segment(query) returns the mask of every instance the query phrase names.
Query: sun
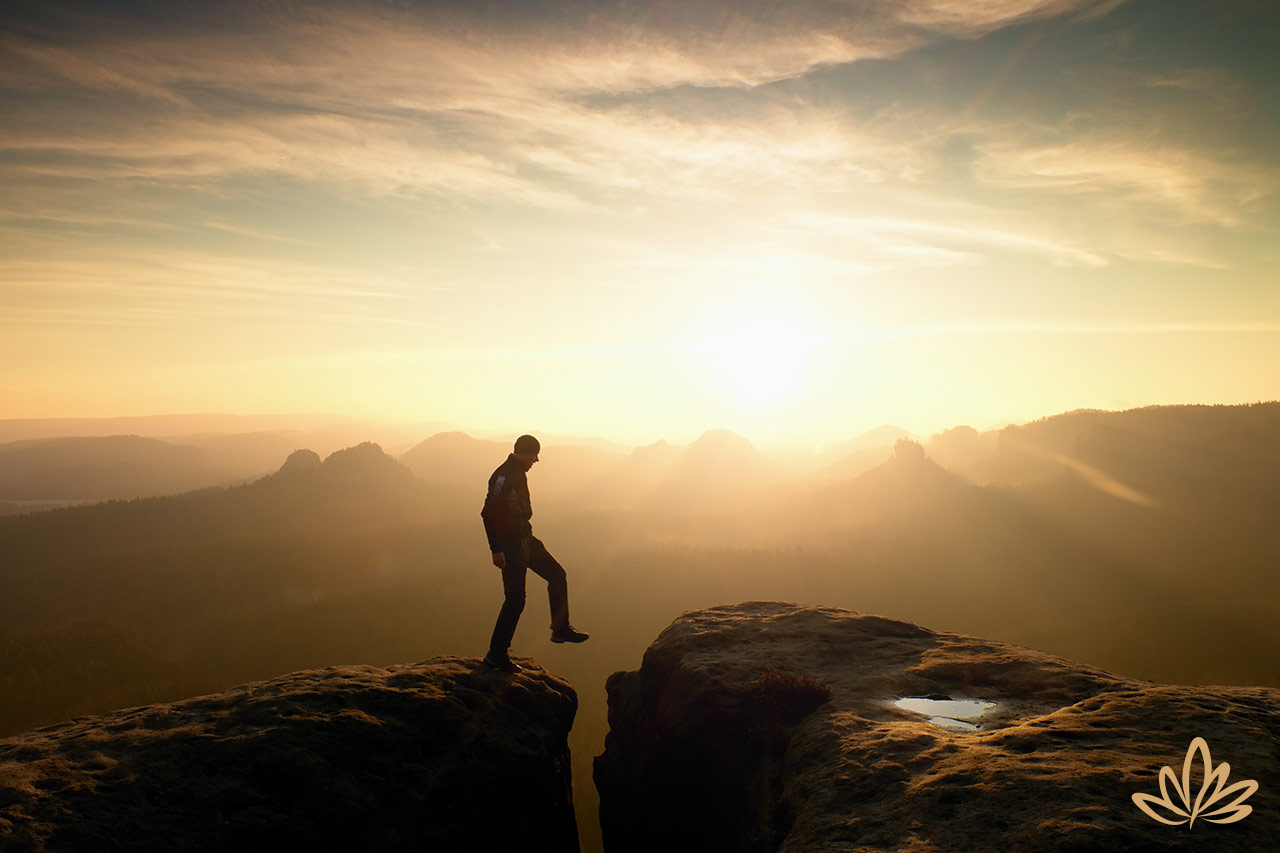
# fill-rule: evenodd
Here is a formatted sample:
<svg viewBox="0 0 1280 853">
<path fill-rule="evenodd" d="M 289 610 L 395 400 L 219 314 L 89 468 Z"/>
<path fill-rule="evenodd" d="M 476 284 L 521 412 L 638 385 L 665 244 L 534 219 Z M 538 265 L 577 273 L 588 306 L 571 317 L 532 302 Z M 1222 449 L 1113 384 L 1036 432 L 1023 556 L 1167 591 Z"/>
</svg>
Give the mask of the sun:
<svg viewBox="0 0 1280 853">
<path fill-rule="evenodd" d="M 797 304 L 777 297 L 759 297 L 728 306 L 718 312 L 704 346 L 718 386 L 744 407 L 756 409 L 777 406 L 802 391 L 810 379 L 816 350 L 822 341 L 812 317 Z"/>
</svg>

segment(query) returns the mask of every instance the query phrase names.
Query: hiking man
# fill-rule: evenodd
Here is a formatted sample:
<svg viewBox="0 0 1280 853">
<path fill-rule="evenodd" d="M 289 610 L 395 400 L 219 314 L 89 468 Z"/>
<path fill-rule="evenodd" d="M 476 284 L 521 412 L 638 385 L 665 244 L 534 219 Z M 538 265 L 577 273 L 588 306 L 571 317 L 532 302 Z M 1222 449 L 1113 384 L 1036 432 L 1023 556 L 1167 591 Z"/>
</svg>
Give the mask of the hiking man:
<svg viewBox="0 0 1280 853">
<path fill-rule="evenodd" d="M 541 444 L 532 435 L 522 435 L 515 442 L 514 451 L 491 475 L 483 508 L 481 513 L 494 565 L 502 571 L 504 598 L 484 661 L 489 666 L 514 675 L 522 668 L 509 658 L 509 647 L 526 600 L 526 569 L 530 569 L 547 581 L 551 616 L 551 641 L 558 643 L 582 643 L 590 636 L 574 629 L 569 622 L 566 574 L 563 568 L 532 533 L 531 519 L 532 511 L 526 473 L 538 459 Z"/>
</svg>

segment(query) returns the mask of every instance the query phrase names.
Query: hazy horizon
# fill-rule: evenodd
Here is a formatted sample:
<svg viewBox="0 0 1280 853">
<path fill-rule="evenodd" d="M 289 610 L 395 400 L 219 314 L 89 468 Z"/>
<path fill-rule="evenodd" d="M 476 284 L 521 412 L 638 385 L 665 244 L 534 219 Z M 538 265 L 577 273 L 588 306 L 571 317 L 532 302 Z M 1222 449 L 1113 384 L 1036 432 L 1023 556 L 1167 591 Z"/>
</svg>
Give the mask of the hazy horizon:
<svg viewBox="0 0 1280 853">
<path fill-rule="evenodd" d="M 346 428 L 357 434 L 361 427 L 404 435 L 418 435 L 421 441 L 440 433 L 459 432 L 478 439 L 506 441 L 528 432 L 551 444 L 604 443 L 631 450 L 661 442 L 679 445 L 690 444 L 709 432 L 728 431 L 748 440 L 760 452 L 794 453 L 815 452 L 867 436 L 881 429 L 901 429 L 918 441 L 956 428 L 971 427 L 981 433 L 1083 411 L 1120 413 L 1137 409 L 1249 405 L 1277 402 L 1270 398 L 1229 403 L 1193 402 L 1156 403 L 1122 409 L 1079 406 L 1057 411 L 1037 413 L 1023 418 L 1000 418 L 984 422 L 942 422 L 924 429 L 893 420 L 856 425 L 842 430 L 837 424 L 831 432 L 810 441 L 762 441 L 748 432 L 726 424 L 710 424 L 674 433 L 635 435 L 567 433 L 531 428 L 528 424 L 486 428 L 437 420 L 400 421 L 334 412 L 174 412 L 97 416 L 93 415 L 18 417 L 0 417 L 0 444 L 28 439 L 111 435 L 114 424 L 124 422 L 136 428 L 147 422 L 169 425 L 134 434 L 158 438 L 178 438 L 199 433 L 235 435 L 234 427 L 244 427 L 243 432 L 304 432 Z M 66 422 L 95 425 L 93 432 L 77 433 L 58 432 L 59 425 Z M 378 441 L 375 434 L 363 440 Z"/>
<path fill-rule="evenodd" d="M 568 434 L 532 428 L 528 425 L 487 428 L 437 421 L 396 421 L 339 413 L 305 412 L 286 413 L 280 412 L 243 413 L 215 412 L 167 412 L 163 413 L 90 416 L 0 418 L 0 425 L 15 425 L 21 422 L 33 422 L 32 428 L 20 434 L 26 437 L 61 437 L 69 434 L 56 432 L 59 422 L 90 422 L 109 430 L 112 422 L 187 421 L 197 423 L 202 419 L 208 419 L 208 426 L 197 428 L 199 432 L 223 432 L 236 421 L 245 421 L 255 425 L 253 429 L 287 431 L 306 431 L 295 424 L 300 421 L 324 422 L 318 429 L 345 425 L 354 429 L 364 424 L 373 429 L 387 429 L 406 432 L 420 428 L 431 431 L 421 435 L 423 439 L 442 432 L 461 432 L 473 437 L 491 440 L 512 440 L 522 433 L 531 433 L 555 443 L 588 442 L 605 442 L 628 448 L 636 448 L 659 442 L 689 444 L 708 432 L 724 430 L 740 435 L 761 450 L 800 451 L 851 440 L 885 427 L 896 427 L 921 438 L 958 426 L 972 426 L 980 431 L 997 429 L 1016 421 L 997 420 L 985 425 L 952 423 L 927 430 L 913 429 L 894 422 L 873 423 L 841 431 L 838 427 L 824 437 L 812 442 L 785 442 L 763 443 L 743 431 L 726 424 L 712 424 L 679 432 L 638 436 L 599 434 Z M 168 433 L 161 430 L 145 434 L 154 437 L 181 437 L 181 433 Z M 1025 422 L 1066 412 L 1055 412 L 1038 415 L 1018 422 Z M 0 443 L 11 440 L 4 437 L 5 430 L 0 426 Z M 50 426 L 46 429 L 33 425 L 45 422 Z"/>
</svg>

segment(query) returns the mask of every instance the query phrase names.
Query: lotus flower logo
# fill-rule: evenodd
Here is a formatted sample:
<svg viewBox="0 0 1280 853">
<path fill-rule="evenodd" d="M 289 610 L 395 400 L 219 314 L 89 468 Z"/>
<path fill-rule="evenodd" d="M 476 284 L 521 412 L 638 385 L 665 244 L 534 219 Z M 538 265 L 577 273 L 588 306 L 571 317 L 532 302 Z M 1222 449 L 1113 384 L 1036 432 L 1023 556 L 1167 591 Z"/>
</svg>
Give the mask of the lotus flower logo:
<svg viewBox="0 0 1280 853">
<path fill-rule="evenodd" d="M 1231 766 L 1224 761 L 1214 769 L 1207 742 L 1198 736 L 1190 744 L 1183 765 L 1181 784 L 1170 767 L 1162 767 L 1159 776 L 1160 798 L 1148 794 L 1136 793 L 1132 795 L 1133 802 L 1152 819 L 1168 825 L 1177 826 L 1187 823 L 1189 829 L 1197 818 L 1220 824 L 1235 823 L 1252 813 L 1252 807 L 1242 803 L 1259 788 L 1255 780 L 1243 780 L 1224 788 Z M 1194 758 L 1198 752 L 1203 762 L 1202 786 L 1192 800 L 1191 775 Z M 1238 795 L 1230 803 L 1215 807 L 1216 803 L 1233 795 Z M 1152 807 L 1160 807 L 1168 812 L 1169 816 L 1161 815 Z M 1178 799 L 1176 803 L 1169 790 L 1171 785 Z"/>
</svg>

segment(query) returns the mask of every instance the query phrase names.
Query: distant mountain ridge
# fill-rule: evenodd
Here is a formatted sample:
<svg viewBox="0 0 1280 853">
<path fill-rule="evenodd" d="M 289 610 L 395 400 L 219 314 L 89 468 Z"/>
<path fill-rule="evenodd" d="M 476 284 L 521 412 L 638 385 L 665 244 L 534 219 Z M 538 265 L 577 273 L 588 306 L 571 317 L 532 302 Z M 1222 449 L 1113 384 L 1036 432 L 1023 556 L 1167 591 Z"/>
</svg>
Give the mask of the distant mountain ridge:
<svg viewBox="0 0 1280 853">
<path fill-rule="evenodd" d="M 1274 484 L 1280 480 L 1280 403 L 1273 402 L 1239 406 L 1160 406 L 1116 412 L 1085 410 L 1061 414 L 999 431 L 994 455 L 968 467 L 967 472 L 976 481 L 1010 485 L 1025 484 L 1065 475 L 1115 483 L 1123 488 L 1192 500 L 1215 495 L 1225 499 L 1224 487 L 1263 500 L 1273 500 Z"/>
<path fill-rule="evenodd" d="M 788 480 L 790 473 L 785 466 L 761 453 L 745 438 L 729 430 L 713 428 L 688 445 L 680 446 L 661 441 L 638 448 L 600 476 L 578 499 L 596 507 L 617 510 L 638 510 L 666 515 L 695 513 L 720 514 L 759 500 L 763 486 Z"/>
<path fill-rule="evenodd" d="M 208 454 L 195 447 L 174 445 L 156 439 L 130 435 L 103 437 L 76 437 L 23 441 L 0 446 L 0 500 L 108 500 L 187 491 L 230 480 L 237 476 L 236 468 L 220 468 Z"/>
<path fill-rule="evenodd" d="M 511 443 L 475 438 L 463 432 L 451 431 L 436 434 L 415 445 L 398 458 L 423 481 L 470 490 L 478 510 L 489 475 L 514 450 Z M 539 499 L 554 500 L 582 493 L 596 478 L 624 458 L 620 452 L 597 447 L 556 445 L 544 441 L 539 461 L 530 475 L 536 508 Z"/>
<path fill-rule="evenodd" d="M 972 482 L 1018 487 L 1068 475 L 1121 493 L 1215 491 L 1218 471 L 1229 469 L 1241 489 L 1266 500 L 1269 480 L 1280 475 L 1280 402 L 1238 406 L 1162 406 L 1115 412 L 1079 410 L 986 432 L 959 425 L 921 441 L 930 460 Z M 787 456 L 788 466 L 757 450 L 747 439 L 728 430 L 711 429 L 686 446 L 660 441 L 624 452 L 610 447 L 544 443 L 542 460 L 530 475 L 537 505 L 563 504 L 570 509 L 646 508 L 661 512 L 709 511 L 723 505 L 736 506 L 770 484 L 801 484 L 808 477 L 839 483 L 865 474 L 892 456 L 894 442 L 912 436 L 900 427 L 885 425 L 807 456 Z M 322 428 L 319 446 L 302 433 L 263 432 L 190 435 L 180 440 L 140 436 L 82 436 L 28 440 L 0 445 L 0 514 L 41 502 L 70 503 L 144 497 L 245 482 L 275 471 L 294 449 L 312 447 L 324 455 L 366 439 L 327 449 L 357 423 Z M 508 443 L 453 431 L 437 432 L 407 447 L 398 457 L 422 481 L 469 492 L 476 503 L 486 478 L 511 450 Z"/>
<path fill-rule="evenodd" d="M 40 502 L 87 502 L 171 495 L 210 487 L 239 484 L 274 472 L 299 445 L 294 438 L 268 433 L 237 433 L 224 435 L 191 436 L 184 443 L 136 435 L 83 436 L 25 440 L 0 445 L 0 501 Z"/>
<path fill-rule="evenodd" d="M 329 527 L 346 530 L 444 522 L 479 513 L 465 502 L 455 488 L 426 484 L 374 443 L 366 443 L 335 452 L 322 461 L 312 451 L 300 450 L 291 455 L 276 472 L 247 484 L 221 488 L 207 488 L 178 495 L 116 501 L 0 519 L 0 539 L 8 534 L 15 566 L 27 559 L 56 559 L 65 554 L 89 554 L 138 545 L 155 547 L 170 543 L 197 544 L 269 536 L 286 536 Z M 58 530 L 75 530 L 74 536 L 59 535 Z"/>
</svg>

